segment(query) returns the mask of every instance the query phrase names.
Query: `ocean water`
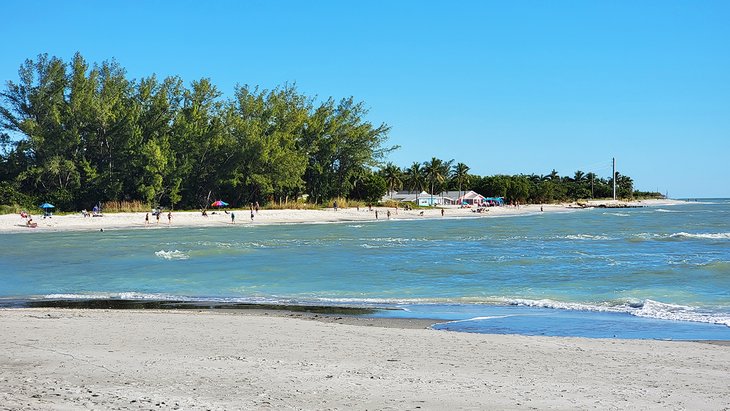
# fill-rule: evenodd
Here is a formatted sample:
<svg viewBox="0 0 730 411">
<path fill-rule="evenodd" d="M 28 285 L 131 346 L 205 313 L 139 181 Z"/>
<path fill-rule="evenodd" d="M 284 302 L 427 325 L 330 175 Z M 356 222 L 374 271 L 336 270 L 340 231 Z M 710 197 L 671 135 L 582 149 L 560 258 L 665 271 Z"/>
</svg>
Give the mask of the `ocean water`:
<svg viewBox="0 0 730 411">
<path fill-rule="evenodd" d="M 200 229 L 171 227 L 97 232 L 46 233 L 35 232 L 0 235 L 0 306 L 15 305 L 18 301 L 93 298 L 315 304 L 386 308 L 377 316 L 434 318 L 449 321 L 434 328 L 469 332 L 598 337 L 730 340 L 730 199 L 715 199 L 677 205 L 631 209 L 593 209 L 500 218 L 449 219 L 262 226 L 241 225 Z"/>
</svg>

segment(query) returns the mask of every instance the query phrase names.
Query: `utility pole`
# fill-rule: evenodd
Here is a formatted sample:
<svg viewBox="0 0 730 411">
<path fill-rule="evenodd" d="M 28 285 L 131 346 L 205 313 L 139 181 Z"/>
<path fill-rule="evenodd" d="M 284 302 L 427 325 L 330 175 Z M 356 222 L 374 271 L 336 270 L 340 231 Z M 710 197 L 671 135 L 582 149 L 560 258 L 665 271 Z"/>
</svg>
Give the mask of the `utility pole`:
<svg viewBox="0 0 730 411">
<path fill-rule="evenodd" d="M 616 162 L 615 158 L 616 157 L 612 158 L 613 170 L 613 199 L 615 202 L 616 198 Z"/>
</svg>

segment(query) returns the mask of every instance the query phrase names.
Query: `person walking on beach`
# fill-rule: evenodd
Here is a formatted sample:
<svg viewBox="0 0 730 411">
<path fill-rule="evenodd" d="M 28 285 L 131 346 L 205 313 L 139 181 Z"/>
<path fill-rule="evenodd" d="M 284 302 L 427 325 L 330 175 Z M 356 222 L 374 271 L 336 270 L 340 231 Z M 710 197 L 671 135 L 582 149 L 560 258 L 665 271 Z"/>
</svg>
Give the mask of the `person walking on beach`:
<svg viewBox="0 0 730 411">
<path fill-rule="evenodd" d="M 443 218 L 444 214 L 444 210 L 442 207 L 441 211 L 441 215 Z"/>
<path fill-rule="evenodd" d="M 391 213 L 390 210 L 387 210 L 387 218 L 389 221 Z"/>
<path fill-rule="evenodd" d="M 167 215 L 168 221 L 168 225 L 172 224 L 171 223 L 171 221 L 172 215 L 170 210 Z"/>
<path fill-rule="evenodd" d="M 252 209 L 250 215 L 251 221 L 255 220 L 254 219 L 254 212 Z"/>
<path fill-rule="evenodd" d="M 338 209 L 338 205 L 337 201 L 334 201 L 333 206 L 335 213 Z"/>
<path fill-rule="evenodd" d="M 375 210 L 375 217 L 377 221 L 378 218 L 378 210 Z"/>
<path fill-rule="evenodd" d="M 235 213 L 231 212 L 231 221 L 233 225 L 235 222 Z"/>
<path fill-rule="evenodd" d="M 259 211 L 260 206 L 259 208 L 259 203 L 257 200 L 255 203 L 255 211 L 257 215 Z"/>
<path fill-rule="evenodd" d="M 161 212 L 158 208 L 156 216 L 157 224 L 159 224 L 160 220 L 160 216 Z"/>
<path fill-rule="evenodd" d="M 149 213 L 146 213 L 145 220 L 145 225 L 148 225 L 149 223 Z"/>
</svg>

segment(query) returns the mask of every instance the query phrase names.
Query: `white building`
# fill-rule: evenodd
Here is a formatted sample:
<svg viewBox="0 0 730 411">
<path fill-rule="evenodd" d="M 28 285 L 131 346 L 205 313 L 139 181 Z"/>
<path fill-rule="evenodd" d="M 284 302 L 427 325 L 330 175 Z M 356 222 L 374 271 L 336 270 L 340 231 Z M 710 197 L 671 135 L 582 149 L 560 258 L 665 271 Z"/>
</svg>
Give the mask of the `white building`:
<svg viewBox="0 0 730 411">
<path fill-rule="evenodd" d="M 428 193 L 424 191 L 418 193 L 406 191 L 399 191 L 391 195 L 387 195 L 382 198 L 382 201 L 387 201 L 389 200 L 401 202 L 411 202 L 419 206 L 429 206 L 436 205 L 440 204 L 440 197 Z"/>
</svg>

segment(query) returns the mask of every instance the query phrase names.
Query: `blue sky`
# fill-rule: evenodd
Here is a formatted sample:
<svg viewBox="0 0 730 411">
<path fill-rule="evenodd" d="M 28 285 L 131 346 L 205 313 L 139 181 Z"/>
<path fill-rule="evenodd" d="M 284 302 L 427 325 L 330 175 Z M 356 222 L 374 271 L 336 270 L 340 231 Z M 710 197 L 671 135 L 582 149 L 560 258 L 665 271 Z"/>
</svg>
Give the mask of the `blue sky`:
<svg viewBox="0 0 730 411">
<path fill-rule="evenodd" d="M 580 169 L 609 177 L 611 157 L 617 157 L 618 171 L 634 178 L 636 189 L 666 191 L 673 197 L 730 197 L 730 2 L 726 1 L 465 1 L 452 3 L 429 1 L 226 1 L 212 2 L 190 1 L 5 1 L 2 5 L 0 80 L 17 80 L 17 69 L 25 59 L 43 52 L 69 60 L 77 50 L 91 63 L 115 58 L 132 77 L 179 75 L 187 82 L 207 76 L 229 97 L 237 83 L 271 88 L 295 81 L 301 92 L 323 98 L 353 96 L 370 107 L 369 120 L 392 126 L 389 143 L 402 146 L 389 159 L 401 167 L 435 157 L 467 163 L 474 174 L 547 174 L 554 168 L 563 176 Z"/>
</svg>

